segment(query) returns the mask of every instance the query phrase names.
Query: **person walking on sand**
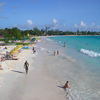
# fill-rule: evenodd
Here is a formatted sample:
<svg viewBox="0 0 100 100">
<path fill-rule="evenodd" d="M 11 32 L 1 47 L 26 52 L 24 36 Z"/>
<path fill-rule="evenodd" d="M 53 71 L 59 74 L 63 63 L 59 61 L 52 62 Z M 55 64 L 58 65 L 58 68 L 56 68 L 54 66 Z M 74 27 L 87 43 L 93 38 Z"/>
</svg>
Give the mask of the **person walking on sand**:
<svg viewBox="0 0 100 100">
<path fill-rule="evenodd" d="M 33 49 L 33 55 L 36 51 L 34 47 L 33 47 L 32 51 Z"/>
<path fill-rule="evenodd" d="M 28 74 L 28 70 L 29 64 L 27 61 L 25 61 L 24 66 L 26 74 Z"/>
</svg>

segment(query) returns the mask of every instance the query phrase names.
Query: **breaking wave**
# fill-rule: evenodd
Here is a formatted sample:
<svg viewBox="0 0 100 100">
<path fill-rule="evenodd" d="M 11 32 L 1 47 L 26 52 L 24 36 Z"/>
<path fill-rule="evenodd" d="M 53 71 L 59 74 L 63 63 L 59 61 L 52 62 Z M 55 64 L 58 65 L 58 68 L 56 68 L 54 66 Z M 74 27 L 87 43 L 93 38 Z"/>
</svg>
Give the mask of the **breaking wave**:
<svg viewBox="0 0 100 100">
<path fill-rule="evenodd" d="M 89 56 L 94 57 L 100 57 L 100 53 L 90 50 L 85 49 L 81 48 L 83 49 L 80 49 L 80 53 L 81 52 Z"/>
</svg>

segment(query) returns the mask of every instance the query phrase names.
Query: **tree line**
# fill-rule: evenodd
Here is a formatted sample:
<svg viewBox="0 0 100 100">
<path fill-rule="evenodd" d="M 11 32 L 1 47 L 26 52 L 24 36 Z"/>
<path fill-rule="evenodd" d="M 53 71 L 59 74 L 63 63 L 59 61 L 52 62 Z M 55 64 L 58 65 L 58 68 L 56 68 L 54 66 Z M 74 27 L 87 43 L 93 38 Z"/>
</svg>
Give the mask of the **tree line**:
<svg viewBox="0 0 100 100">
<path fill-rule="evenodd" d="M 34 28 L 30 30 L 22 30 L 16 27 L 12 28 L 10 28 L 0 29 L 0 36 L 2 36 L 6 41 L 13 40 L 21 40 L 30 39 L 28 38 L 32 35 L 33 36 L 42 36 L 47 35 L 45 36 L 56 35 L 100 35 L 100 32 L 96 32 L 86 31 L 81 31 L 77 30 L 77 32 L 67 31 L 56 30 L 52 30 L 48 29 L 48 31 L 45 27 L 45 29 Z"/>
</svg>

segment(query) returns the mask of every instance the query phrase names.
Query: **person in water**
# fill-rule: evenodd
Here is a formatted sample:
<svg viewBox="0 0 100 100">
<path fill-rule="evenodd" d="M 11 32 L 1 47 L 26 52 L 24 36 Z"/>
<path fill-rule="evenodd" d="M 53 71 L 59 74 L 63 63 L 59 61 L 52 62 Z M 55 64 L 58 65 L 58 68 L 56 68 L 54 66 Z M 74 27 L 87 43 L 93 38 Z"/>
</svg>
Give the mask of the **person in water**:
<svg viewBox="0 0 100 100">
<path fill-rule="evenodd" d="M 62 88 L 66 89 L 70 88 L 69 80 L 68 82 L 67 80 L 65 84 Z"/>
<path fill-rule="evenodd" d="M 66 47 L 66 44 L 65 41 L 63 47 Z"/>
</svg>

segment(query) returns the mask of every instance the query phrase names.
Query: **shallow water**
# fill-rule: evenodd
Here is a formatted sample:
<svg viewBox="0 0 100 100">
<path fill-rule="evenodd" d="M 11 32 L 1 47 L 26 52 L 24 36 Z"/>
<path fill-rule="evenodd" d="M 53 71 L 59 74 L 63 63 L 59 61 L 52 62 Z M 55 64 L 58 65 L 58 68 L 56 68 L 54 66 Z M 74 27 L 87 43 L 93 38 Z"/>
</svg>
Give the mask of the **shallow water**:
<svg viewBox="0 0 100 100">
<path fill-rule="evenodd" d="M 100 53 L 100 37 L 98 36 L 64 36 L 60 37 L 54 37 L 48 38 L 53 40 L 57 43 L 55 44 L 60 46 L 57 46 L 65 50 L 65 54 L 61 55 L 59 60 L 59 64 L 51 65 L 53 66 L 50 70 L 60 79 L 66 80 L 70 80 L 70 81 L 72 85 L 71 91 L 70 93 L 69 100 L 100 100 L 100 58 L 99 56 L 91 56 L 91 52 L 90 55 L 80 51 L 82 48 L 88 50 L 88 52 L 92 50 L 94 54 L 95 55 L 95 53 Z M 65 41 L 66 45 L 66 47 L 63 47 Z M 57 59 L 55 61 L 59 59 L 57 57 Z M 48 41 L 50 41 L 49 39 Z"/>
</svg>

